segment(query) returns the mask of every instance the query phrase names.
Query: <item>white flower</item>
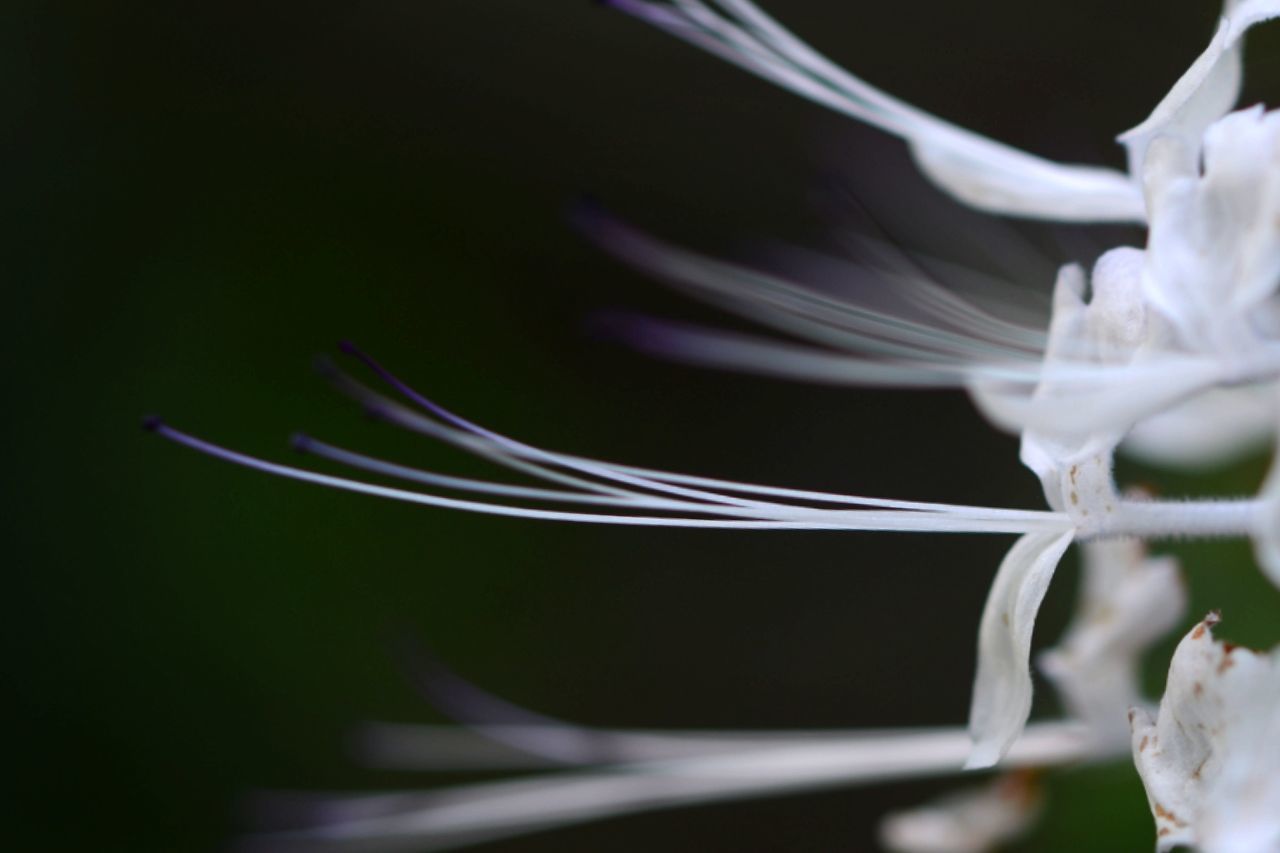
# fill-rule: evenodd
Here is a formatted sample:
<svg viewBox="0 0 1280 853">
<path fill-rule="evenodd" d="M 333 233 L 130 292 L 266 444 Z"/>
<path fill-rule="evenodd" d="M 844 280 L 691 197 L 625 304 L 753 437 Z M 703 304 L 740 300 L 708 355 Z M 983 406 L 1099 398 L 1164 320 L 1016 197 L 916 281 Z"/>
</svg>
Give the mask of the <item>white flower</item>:
<svg viewBox="0 0 1280 853">
<path fill-rule="evenodd" d="M 1263 853 L 1280 849 L 1280 647 L 1269 654 L 1257 653 L 1213 639 L 1212 630 L 1219 618 L 1212 613 L 1179 644 L 1171 664 L 1166 691 L 1156 718 L 1137 708 L 1132 717 L 1132 745 L 1136 766 L 1145 786 L 1157 827 L 1157 849 L 1164 852 L 1178 845 L 1192 846 L 1209 853 Z"/>
<path fill-rule="evenodd" d="M 749 484 L 616 464 L 538 448 L 474 424 L 421 395 L 353 346 L 343 348 L 396 393 L 394 400 L 333 369 L 331 380 L 378 418 L 541 481 L 537 486 L 443 476 L 298 436 L 296 449 L 412 488 L 329 475 L 245 456 L 151 420 L 147 425 L 166 438 L 224 460 L 300 481 L 417 504 L 528 519 L 622 525 L 769 530 L 904 531 L 1019 535 L 996 573 L 982 616 L 968 740 L 960 730 L 791 736 L 594 732 L 558 724 L 482 732 L 519 744 L 589 740 L 616 753 L 570 774 L 421 795 L 344 800 L 329 826 L 277 838 L 358 844 L 408 841 L 435 849 L 624 812 L 770 792 L 946 772 L 968 752 L 966 767 L 988 767 L 1001 760 L 1045 764 L 1096 757 L 1116 747 L 1121 709 L 1140 700 L 1136 677 L 1140 653 L 1177 620 L 1185 598 L 1171 560 L 1147 560 L 1139 538 L 1251 535 L 1262 567 L 1280 586 L 1280 461 L 1256 500 L 1157 501 L 1124 496 L 1112 476 L 1114 454 L 1126 441 L 1141 453 L 1192 463 L 1223 455 L 1275 430 L 1280 353 L 1280 115 L 1257 108 L 1229 114 L 1240 92 L 1240 39 L 1253 24 L 1280 15 L 1280 0 L 1229 0 L 1214 40 L 1144 122 L 1121 137 L 1129 152 L 1129 172 L 1056 164 L 965 131 L 891 98 L 816 54 L 747 0 L 611 0 L 617 6 L 804 96 L 902 137 L 927 175 L 962 200 L 988 211 L 1061 220 L 1149 221 L 1146 248 L 1117 247 L 1103 254 L 1089 276 L 1075 264 L 1061 269 L 1046 325 L 1034 327 L 899 268 L 850 267 L 850 289 L 802 283 L 703 257 L 663 244 L 599 213 L 586 223 L 609 250 L 692 293 L 802 342 L 797 344 L 655 323 L 631 329 L 641 346 L 692 360 L 820 381 L 966 389 L 990 421 L 1021 436 L 1021 461 L 1039 477 L 1049 511 L 1018 510 L 845 495 Z M 1133 743 L 1165 844 L 1192 843 L 1212 851 L 1270 849 L 1280 838 L 1280 692 L 1275 661 L 1213 644 L 1205 622 L 1179 647 L 1157 722 L 1135 709 Z M 1044 658 L 1075 722 L 1026 727 L 1031 701 L 1030 649 L 1036 614 L 1060 559 L 1073 542 L 1084 544 L 1086 568 L 1080 613 L 1060 648 Z M 902 849 L 983 849 L 1022 825 L 1028 814 L 988 791 L 887 825 Z M 1227 435 L 1215 399 L 1248 416 Z M 865 281 L 878 278 L 881 290 L 868 300 Z M 940 831 L 953 846 L 930 847 Z"/>
<path fill-rule="evenodd" d="M 191 447 L 285 477 L 416 503 L 525 518 L 633 525 L 750 529 L 879 530 L 1022 533 L 997 572 L 982 619 L 971 723 L 975 744 L 970 766 L 993 765 L 1018 737 L 1031 704 L 1030 641 L 1038 608 L 1061 556 L 1073 541 L 1101 536 L 1257 535 L 1263 555 L 1272 553 L 1270 519 L 1280 514 L 1280 494 L 1265 501 L 1166 503 L 1122 499 L 1111 475 L 1114 452 L 1133 426 L 1205 390 L 1280 370 L 1280 345 L 1266 337 L 1270 324 L 1255 319 L 1280 276 L 1280 238 L 1269 225 L 1280 204 L 1275 120 L 1252 111 L 1214 120 L 1238 89 L 1238 38 L 1249 26 L 1280 8 L 1280 1 L 1244 0 L 1204 54 L 1145 123 L 1125 138 L 1141 168 L 1152 222 L 1150 247 L 1112 249 L 1097 262 L 1089 284 L 1079 267 L 1064 267 L 1057 282 L 1048 334 L 1044 338 L 917 280 L 908 291 L 910 309 L 931 318 L 922 323 L 901 312 L 871 311 L 803 287 L 668 248 L 603 217 L 594 225 L 614 251 L 749 317 L 825 345 L 868 350 L 887 358 L 870 364 L 849 357 L 673 332 L 666 347 L 806 376 L 845 369 L 857 381 L 967 386 L 990 419 L 1022 433 L 1022 461 L 1040 477 L 1050 513 L 828 494 L 743 484 L 606 463 L 542 450 L 474 425 L 423 397 L 361 353 L 353 353 L 421 411 L 411 410 L 337 374 L 338 384 L 380 417 L 558 486 L 534 488 L 437 475 L 301 438 L 297 448 L 373 473 L 432 487 L 496 496 L 498 500 L 461 499 L 327 476 L 245 457 L 156 423 L 159 432 Z M 799 91 L 905 135 L 923 160 L 951 178 L 976 169 L 970 192 L 1017 173 L 1016 186 L 1073 193 L 1097 201 L 1075 170 L 1036 163 L 903 106 L 820 59 L 746 1 L 723 2 L 726 17 L 692 0 L 671 8 L 638 1 L 620 5 Z M 1187 169 L 1205 127 L 1205 176 Z M 590 511 L 521 506 L 517 501 L 587 506 Z M 1268 157 L 1234 163 L 1263 150 Z"/>
</svg>

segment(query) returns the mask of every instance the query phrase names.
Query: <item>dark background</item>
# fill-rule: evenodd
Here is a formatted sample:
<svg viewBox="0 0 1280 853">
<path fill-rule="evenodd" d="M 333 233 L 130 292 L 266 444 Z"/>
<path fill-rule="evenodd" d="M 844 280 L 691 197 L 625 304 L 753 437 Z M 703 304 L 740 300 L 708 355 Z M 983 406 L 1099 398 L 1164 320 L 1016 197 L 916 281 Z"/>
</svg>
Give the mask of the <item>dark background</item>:
<svg viewBox="0 0 1280 853">
<path fill-rule="evenodd" d="M 1039 486 L 1016 462 L 1016 441 L 986 428 L 961 395 L 816 388 L 654 362 L 590 333 L 591 317 L 607 309 L 714 318 L 612 261 L 573 232 L 565 212 L 584 192 L 659 235 L 730 257 L 774 239 L 831 249 L 856 217 L 842 198 L 852 195 L 914 245 L 966 260 L 991 249 L 961 210 L 914 175 L 902 144 L 786 94 L 620 15 L 584 2 L 56 3 L 9 0 L 0 16 L 0 85 L 6 94 L 5 201 L 10 521 L 4 702 L 19 713 L 4 765 L 7 847 L 24 850 L 189 851 L 217 849 L 247 829 L 239 803 L 257 789 L 399 789 L 449 780 L 360 769 L 343 743 L 360 720 L 438 721 L 410 684 L 394 650 L 409 636 L 474 681 L 538 711 L 595 725 L 666 727 L 959 725 L 966 717 L 978 612 L 1008 538 L 841 534 L 740 534 L 571 527 L 452 514 L 323 491 L 238 470 L 168 445 L 137 429 L 146 412 L 240 449 L 290 461 L 285 438 L 295 428 L 407 462 L 453 471 L 479 470 L 455 454 L 369 423 L 309 371 L 311 356 L 351 337 L 441 401 L 486 424 L 555 449 L 711 476 L 873 495 L 1039 508 Z M 1114 134 L 1139 122 L 1208 40 L 1217 8 L 1212 2 L 888 4 L 779 1 L 769 6 L 787 25 L 876 86 L 973 129 L 1047 156 L 1121 165 Z M 953 786 L 941 782 L 844 791 L 633 817 L 489 846 L 499 850 L 870 850 L 877 816 Z M 1153 833 L 1136 775 L 1126 766 L 1055 775 L 1049 813 L 1024 850 L 1145 849 Z M 1257 578 L 1244 544 L 1186 546 L 1194 613 L 1221 605 L 1229 637 L 1269 645 L 1277 595 Z M 1047 294 L 1058 246 L 1104 248 L 1139 231 L 1016 227 L 1043 252 L 1021 283 Z M 1229 469 L 1215 484 L 1124 469 L 1167 492 L 1253 489 L 1263 459 Z M 1252 37 L 1248 101 L 1277 91 L 1280 31 Z M 1070 557 L 1049 597 L 1038 639 L 1049 643 L 1068 618 L 1076 570 Z"/>
</svg>

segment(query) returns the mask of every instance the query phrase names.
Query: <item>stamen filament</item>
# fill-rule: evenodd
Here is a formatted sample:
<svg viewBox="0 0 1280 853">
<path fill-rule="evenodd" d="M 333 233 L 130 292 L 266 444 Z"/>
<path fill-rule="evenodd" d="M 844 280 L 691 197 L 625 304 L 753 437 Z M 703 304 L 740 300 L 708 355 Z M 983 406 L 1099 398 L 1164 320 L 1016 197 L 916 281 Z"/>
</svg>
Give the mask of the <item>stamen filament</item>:
<svg viewBox="0 0 1280 853">
<path fill-rule="evenodd" d="M 781 530 L 860 530 L 971 533 L 1021 533 L 1030 528 L 1057 530 L 1070 525 L 1064 514 L 1042 513 L 1039 522 L 1017 521 L 980 516 L 966 517 L 913 510 L 825 510 L 802 507 L 749 506 L 740 508 L 689 503 L 680 508 L 690 516 L 659 517 L 617 514 L 592 514 L 522 507 L 451 498 L 372 484 L 318 473 L 274 463 L 231 450 L 172 428 L 155 418 L 147 422 L 147 428 L 176 443 L 229 462 L 282 477 L 342 490 L 413 503 L 486 514 L 542 520 L 633 526 L 653 526 L 682 528 Z M 705 514 L 722 518 L 702 518 Z"/>
</svg>

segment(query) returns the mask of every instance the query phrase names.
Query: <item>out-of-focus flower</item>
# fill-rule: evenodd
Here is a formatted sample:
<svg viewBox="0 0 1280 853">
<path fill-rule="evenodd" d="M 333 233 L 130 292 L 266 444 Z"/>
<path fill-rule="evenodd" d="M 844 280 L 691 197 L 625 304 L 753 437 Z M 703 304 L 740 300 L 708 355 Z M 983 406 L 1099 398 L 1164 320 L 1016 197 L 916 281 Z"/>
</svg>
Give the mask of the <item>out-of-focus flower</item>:
<svg viewBox="0 0 1280 853">
<path fill-rule="evenodd" d="M 1081 549 L 1082 563 L 1081 589 L 1073 619 L 1059 645 L 1039 657 L 1039 668 L 1049 677 L 1072 717 L 1086 723 L 1096 739 L 1107 745 L 1128 741 L 1127 712 L 1142 703 L 1139 674 L 1141 661 L 1150 646 L 1174 629 L 1185 612 L 1187 593 L 1175 559 L 1166 555 L 1149 557 L 1143 544 L 1134 538 L 1086 543 Z"/>
<path fill-rule="evenodd" d="M 1043 792 L 1034 771 L 1021 771 L 1000 776 L 984 785 L 960 791 L 918 808 L 889 815 L 883 820 L 880 830 L 881 843 L 894 853 L 985 853 L 1017 839 L 1032 827 L 1043 808 Z"/>
<path fill-rule="evenodd" d="M 1139 708 L 1132 715 L 1132 747 L 1136 766 L 1145 786 L 1157 827 L 1157 850 L 1166 851 L 1178 846 L 1191 846 L 1208 853 L 1258 853 L 1280 849 L 1280 647 L 1270 653 L 1257 653 L 1214 639 L 1212 630 L 1219 620 L 1215 612 L 1194 628 L 1177 647 L 1170 668 L 1165 695 L 1155 718 Z"/>
<path fill-rule="evenodd" d="M 1241 455 L 1266 448 L 1280 421 L 1280 413 L 1277 409 L 1277 390 L 1271 383 L 1212 389 L 1138 423 L 1121 444 L 1122 453 L 1151 465 L 1171 467 L 1194 471 L 1214 468 Z"/>
</svg>

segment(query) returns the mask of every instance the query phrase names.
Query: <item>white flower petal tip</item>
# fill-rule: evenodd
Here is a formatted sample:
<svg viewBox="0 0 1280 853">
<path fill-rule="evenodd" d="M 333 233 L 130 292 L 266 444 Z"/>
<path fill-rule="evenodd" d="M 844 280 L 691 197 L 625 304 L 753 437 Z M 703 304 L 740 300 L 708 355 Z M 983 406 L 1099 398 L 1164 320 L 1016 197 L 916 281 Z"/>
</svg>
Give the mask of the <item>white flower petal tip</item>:
<svg viewBox="0 0 1280 853">
<path fill-rule="evenodd" d="M 880 825 L 880 843 L 893 853 L 985 853 L 1021 837 L 1033 826 L 1043 809 L 1043 792 L 1036 770 L 1024 770 L 1000 776 L 987 784 L 946 796 L 924 806 L 890 815 Z"/>
<path fill-rule="evenodd" d="M 1172 660 L 1165 694 L 1156 719 L 1142 709 L 1131 710 L 1132 750 L 1156 823 L 1158 852 L 1185 845 L 1210 853 L 1267 853 L 1280 849 L 1280 647 L 1269 653 L 1253 652 L 1213 638 L 1212 629 L 1220 617 L 1213 612 L 1181 641 Z"/>
<path fill-rule="evenodd" d="M 1082 580 L 1076 615 L 1060 644 L 1039 658 L 1040 669 L 1050 678 L 1072 716 L 1087 725 L 1102 747 L 1124 749 L 1130 734 L 1126 721 L 1128 709 L 1142 702 L 1139 679 L 1141 656 L 1157 641 L 1174 628 L 1186 609 L 1187 594 L 1176 559 L 1169 557 L 1148 558 L 1145 546 L 1136 539 L 1091 541 L 1082 546 Z"/>
<path fill-rule="evenodd" d="M 1188 154 L 1197 150 L 1201 135 L 1210 124 L 1229 111 L 1238 100 L 1242 77 L 1241 39 L 1251 27 L 1280 15 L 1280 0 L 1226 0 L 1221 21 L 1209 45 L 1160 102 L 1145 121 L 1117 137 L 1129 152 L 1130 175 L 1143 176 L 1148 149 L 1154 139 L 1162 137 L 1178 139 Z"/>
<path fill-rule="evenodd" d="M 979 769 L 993 766 L 999 762 L 1022 733 L 1029 715 L 1033 690 L 1029 662 L 1031 638 L 1038 609 L 1061 557 L 1072 542 L 1073 532 L 1062 534 L 1030 533 L 1017 540 L 999 567 L 985 606 L 979 630 L 978 659 L 969 725 L 973 746 L 964 769 Z"/>
</svg>

